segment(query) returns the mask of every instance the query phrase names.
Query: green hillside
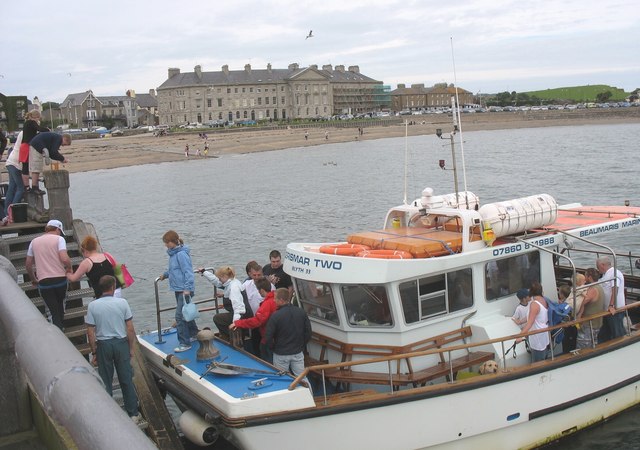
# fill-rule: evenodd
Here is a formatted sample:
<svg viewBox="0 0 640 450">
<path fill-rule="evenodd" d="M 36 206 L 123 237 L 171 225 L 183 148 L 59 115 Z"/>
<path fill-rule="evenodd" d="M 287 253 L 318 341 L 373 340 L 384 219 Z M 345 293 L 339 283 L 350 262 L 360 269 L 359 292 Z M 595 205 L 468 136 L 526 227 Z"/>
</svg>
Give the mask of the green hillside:
<svg viewBox="0 0 640 450">
<path fill-rule="evenodd" d="M 547 100 L 564 99 L 576 102 L 595 102 L 597 95 L 608 91 L 612 93 L 609 100 L 614 101 L 623 101 L 629 94 L 622 89 L 606 85 L 589 85 L 584 86 L 566 87 L 526 92 L 531 97 L 535 96 L 540 99 Z"/>
</svg>

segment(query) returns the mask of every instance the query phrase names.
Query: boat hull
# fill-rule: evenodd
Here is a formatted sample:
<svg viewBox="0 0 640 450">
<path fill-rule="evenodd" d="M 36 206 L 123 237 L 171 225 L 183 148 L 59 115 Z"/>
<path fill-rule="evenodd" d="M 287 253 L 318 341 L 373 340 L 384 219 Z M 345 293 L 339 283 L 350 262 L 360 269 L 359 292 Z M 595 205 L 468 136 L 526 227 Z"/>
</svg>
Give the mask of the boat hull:
<svg viewBox="0 0 640 450">
<path fill-rule="evenodd" d="M 289 406 L 278 411 L 260 414 L 254 412 L 273 408 L 273 399 L 266 396 L 251 399 L 251 414 L 229 416 L 224 413 L 226 399 L 220 396 L 218 389 L 196 390 L 178 379 L 165 385 L 171 393 L 201 412 L 216 413 L 221 433 L 242 449 L 298 449 L 303 445 L 308 450 L 338 447 L 415 449 L 420 448 L 490 448 L 499 449 L 532 448 L 555 440 L 610 417 L 639 403 L 640 382 L 640 338 L 635 334 L 575 356 L 568 355 L 533 366 L 511 368 L 494 375 L 479 376 L 456 382 L 390 392 L 365 391 L 348 393 L 340 402 L 331 397 L 326 406 L 320 397 L 312 408 L 294 400 L 297 393 L 292 390 Z M 160 379 L 176 379 L 175 371 L 156 361 L 151 361 L 152 369 Z M 154 357 L 146 351 L 148 359 Z"/>
</svg>

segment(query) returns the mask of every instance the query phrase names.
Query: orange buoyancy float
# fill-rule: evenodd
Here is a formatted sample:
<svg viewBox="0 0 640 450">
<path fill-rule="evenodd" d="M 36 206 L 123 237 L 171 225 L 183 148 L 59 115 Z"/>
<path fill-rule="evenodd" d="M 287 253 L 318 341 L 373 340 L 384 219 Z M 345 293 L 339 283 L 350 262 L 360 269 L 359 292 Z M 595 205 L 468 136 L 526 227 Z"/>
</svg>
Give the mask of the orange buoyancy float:
<svg viewBox="0 0 640 450">
<path fill-rule="evenodd" d="M 348 256 L 354 256 L 361 252 L 370 250 L 370 246 L 359 244 L 334 244 L 332 245 L 325 245 L 320 247 L 319 250 L 321 253 Z"/>
<path fill-rule="evenodd" d="M 412 259 L 413 255 L 406 251 L 400 250 L 396 250 L 381 249 L 377 250 L 366 250 L 361 252 L 357 254 L 358 257 L 369 258 L 394 259 Z"/>
</svg>

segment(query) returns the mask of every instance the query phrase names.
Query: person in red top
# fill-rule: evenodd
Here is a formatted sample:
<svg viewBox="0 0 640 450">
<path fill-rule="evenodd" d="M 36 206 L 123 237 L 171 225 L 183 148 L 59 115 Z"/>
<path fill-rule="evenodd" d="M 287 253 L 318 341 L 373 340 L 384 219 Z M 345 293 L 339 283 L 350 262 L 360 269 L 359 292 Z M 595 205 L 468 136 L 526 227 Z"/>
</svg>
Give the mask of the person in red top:
<svg viewBox="0 0 640 450">
<path fill-rule="evenodd" d="M 262 338 L 260 342 L 260 353 L 263 360 L 272 363 L 273 354 L 271 350 L 266 344 L 264 337 L 266 334 L 266 326 L 270 316 L 277 310 L 274 298 L 275 291 L 271 291 L 271 283 L 265 278 L 261 278 L 254 281 L 255 285 L 263 299 L 257 311 L 254 316 L 250 318 L 237 320 L 229 326 L 230 331 L 239 328 L 248 329 L 259 328 Z"/>
</svg>

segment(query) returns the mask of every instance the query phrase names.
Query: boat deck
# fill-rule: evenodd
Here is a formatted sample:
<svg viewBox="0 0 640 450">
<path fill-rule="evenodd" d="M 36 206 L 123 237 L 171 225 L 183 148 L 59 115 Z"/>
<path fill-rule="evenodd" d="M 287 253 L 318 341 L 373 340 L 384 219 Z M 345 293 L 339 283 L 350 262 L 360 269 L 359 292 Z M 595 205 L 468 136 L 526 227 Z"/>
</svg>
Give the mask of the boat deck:
<svg viewBox="0 0 640 450">
<path fill-rule="evenodd" d="M 632 219 L 635 218 L 640 218 L 640 207 L 622 206 L 578 206 L 580 207 L 559 209 L 556 221 L 552 224 L 545 228 L 553 230 L 555 229 L 564 231 L 622 220 L 626 218 Z"/>
<path fill-rule="evenodd" d="M 286 391 L 293 380 L 290 375 L 279 375 L 274 367 L 243 352 L 216 338 L 214 343 L 220 352 L 220 356 L 214 360 L 221 363 L 253 369 L 260 371 L 268 371 L 274 374 L 255 373 L 224 375 L 209 373 L 200 380 L 208 384 L 209 388 L 214 386 L 234 398 L 239 399 L 246 398 L 249 393 L 261 394 L 282 391 Z M 206 372 L 211 361 L 198 361 L 196 355 L 199 345 L 196 341 L 190 350 L 176 354 L 173 353 L 173 349 L 178 346 L 177 331 L 173 328 L 163 332 L 163 344 L 157 344 L 157 333 L 151 333 L 139 336 L 139 338 L 159 351 L 166 366 L 174 366 L 178 371 L 182 367 L 189 369 L 200 376 Z M 259 385 L 256 380 L 264 380 Z M 172 358 L 166 358 L 172 354 Z"/>
</svg>

